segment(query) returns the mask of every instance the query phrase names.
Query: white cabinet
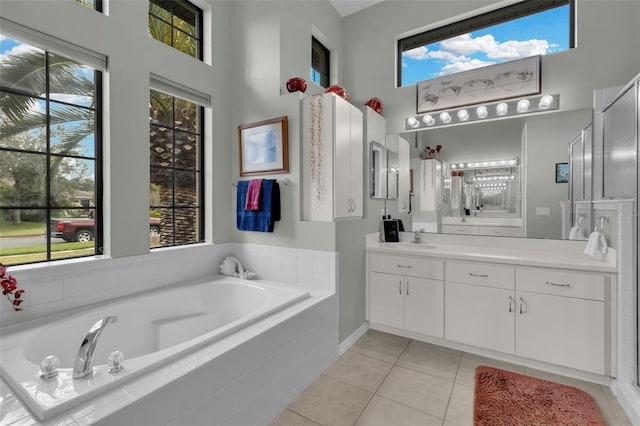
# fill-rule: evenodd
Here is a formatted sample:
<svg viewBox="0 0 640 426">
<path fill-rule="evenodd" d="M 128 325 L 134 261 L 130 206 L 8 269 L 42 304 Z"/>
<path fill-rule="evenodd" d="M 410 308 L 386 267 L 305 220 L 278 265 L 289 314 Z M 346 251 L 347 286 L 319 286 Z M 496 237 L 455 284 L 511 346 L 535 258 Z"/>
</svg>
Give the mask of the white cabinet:
<svg viewBox="0 0 640 426">
<path fill-rule="evenodd" d="M 412 258 L 374 254 L 369 254 L 368 261 L 369 266 L 368 281 L 368 319 L 373 326 L 384 326 L 442 338 L 444 333 L 444 301 L 443 262 L 428 259 Z"/>
<path fill-rule="evenodd" d="M 339 218 L 363 217 L 363 119 L 362 112 L 348 102 L 332 93 L 327 93 L 303 99 L 303 137 L 302 150 L 304 175 L 303 176 L 303 220 L 320 221 L 330 221 Z"/>
<path fill-rule="evenodd" d="M 440 210 L 442 197 L 442 165 L 438 160 L 432 159 L 427 159 L 425 160 L 420 160 L 419 188 L 418 188 L 420 203 L 420 211 L 435 211 Z"/>
</svg>

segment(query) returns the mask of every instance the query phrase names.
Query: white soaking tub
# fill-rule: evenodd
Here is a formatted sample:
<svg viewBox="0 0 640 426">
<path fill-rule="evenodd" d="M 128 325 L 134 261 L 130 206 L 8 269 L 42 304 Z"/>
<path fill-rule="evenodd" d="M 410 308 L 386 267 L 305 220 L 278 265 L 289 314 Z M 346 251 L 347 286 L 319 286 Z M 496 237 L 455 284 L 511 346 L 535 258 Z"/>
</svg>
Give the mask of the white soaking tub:
<svg viewBox="0 0 640 426">
<path fill-rule="evenodd" d="M 212 276 L 182 285 L 124 298 L 67 315 L 61 315 L 19 326 L 9 327 L 2 331 L 0 350 L 0 375 L 38 419 L 46 420 L 105 391 L 121 385 L 126 381 L 201 347 L 216 341 L 308 297 L 309 291 L 219 276 Z M 93 375 L 79 379 L 72 379 L 73 365 L 81 342 L 92 325 L 102 318 L 116 314 L 119 320 L 106 326 L 98 340 L 94 361 Z M 48 355 L 56 355 L 60 360 L 59 375 L 52 380 L 39 379 L 40 362 Z M 108 372 L 107 359 L 110 353 L 117 350 L 123 352 L 125 369 L 115 375 Z"/>
</svg>

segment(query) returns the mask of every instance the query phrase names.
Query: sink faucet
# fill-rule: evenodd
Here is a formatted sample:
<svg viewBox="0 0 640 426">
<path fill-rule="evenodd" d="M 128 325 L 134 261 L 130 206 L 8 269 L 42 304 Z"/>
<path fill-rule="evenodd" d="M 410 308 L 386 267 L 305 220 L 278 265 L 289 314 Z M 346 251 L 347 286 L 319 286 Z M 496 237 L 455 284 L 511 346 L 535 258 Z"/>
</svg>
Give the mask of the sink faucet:
<svg viewBox="0 0 640 426">
<path fill-rule="evenodd" d="M 427 232 L 422 228 L 420 230 L 416 230 L 414 233 L 414 238 L 413 243 L 420 244 L 422 243 L 422 233 L 423 233 Z"/>
<path fill-rule="evenodd" d="M 117 322 L 118 316 L 106 316 L 95 323 L 87 333 L 83 340 L 79 349 L 74 363 L 73 378 L 75 379 L 84 377 L 93 374 L 93 368 L 94 356 L 99 337 L 107 325 L 113 322 Z"/>
</svg>

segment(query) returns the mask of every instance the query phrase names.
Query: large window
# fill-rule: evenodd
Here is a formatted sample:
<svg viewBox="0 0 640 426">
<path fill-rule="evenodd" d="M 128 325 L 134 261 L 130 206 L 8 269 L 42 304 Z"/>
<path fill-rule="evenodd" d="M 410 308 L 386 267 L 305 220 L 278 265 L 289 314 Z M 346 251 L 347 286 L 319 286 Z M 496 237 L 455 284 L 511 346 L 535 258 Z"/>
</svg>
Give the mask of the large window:
<svg viewBox="0 0 640 426">
<path fill-rule="evenodd" d="M 75 1 L 91 9 L 101 12 L 103 11 L 102 0 L 77 0 Z"/>
<path fill-rule="evenodd" d="M 528 0 L 398 40 L 398 64 L 397 68 L 398 86 L 403 86 L 429 79 L 494 64 L 536 55 L 542 55 L 567 50 L 574 47 L 574 0 Z"/>
<path fill-rule="evenodd" d="M 204 240 L 202 191 L 203 185 L 202 126 L 203 108 L 192 102 L 151 89 L 150 96 L 150 175 L 151 179 L 150 198 L 150 214 L 153 228 L 155 219 L 159 219 L 159 235 L 151 235 L 151 247 L 175 246 L 200 242 Z"/>
<path fill-rule="evenodd" d="M 39 49 L 15 39 L 0 35 L 0 239 L 0 262 L 10 265 L 97 254 L 102 252 L 101 221 L 101 172 L 100 167 L 101 145 L 101 72 L 60 55 Z"/>
<path fill-rule="evenodd" d="M 202 10 L 185 0 L 149 0 L 149 33 L 151 37 L 189 55 L 202 60 Z"/>
<path fill-rule="evenodd" d="M 327 88 L 330 84 L 330 51 L 324 46 L 314 37 L 312 37 L 311 73 L 311 80 L 323 87 Z"/>
</svg>

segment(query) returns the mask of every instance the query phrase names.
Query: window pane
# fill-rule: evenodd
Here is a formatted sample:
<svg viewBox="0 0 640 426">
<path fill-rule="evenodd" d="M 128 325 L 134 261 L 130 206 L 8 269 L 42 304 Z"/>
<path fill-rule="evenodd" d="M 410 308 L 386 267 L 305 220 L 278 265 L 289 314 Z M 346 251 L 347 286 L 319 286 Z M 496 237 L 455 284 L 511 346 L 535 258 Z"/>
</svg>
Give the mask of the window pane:
<svg viewBox="0 0 640 426">
<path fill-rule="evenodd" d="M 173 29 L 173 46 L 178 50 L 191 56 L 196 57 L 198 56 L 198 49 L 197 40 L 183 32 L 177 29 Z"/>
<path fill-rule="evenodd" d="M 81 106 L 93 107 L 95 99 L 95 83 L 94 70 L 90 67 L 84 66 L 70 59 L 54 54 L 49 54 L 50 92 L 50 99 Z"/>
<path fill-rule="evenodd" d="M 0 151 L 0 199 L 1 201 L 0 206 L 25 207 L 46 206 L 46 156 L 42 154 L 33 154 L 24 152 Z"/>
<path fill-rule="evenodd" d="M 153 213 L 159 214 L 161 222 L 161 230 L 159 239 L 157 238 L 150 238 L 151 245 L 155 247 L 170 246 L 174 245 L 174 228 L 173 224 L 174 222 L 173 209 L 169 208 L 155 209 Z"/>
<path fill-rule="evenodd" d="M 15 209 L 10 210 L 0 210 L 0 238 L 5 238 L 0 246 L 0 263 L 8 265 L 27 263 L 46 260 L 46 210 L 42 209 L 27 210 Z"/>
<path fill-rule="evenodd" d="M 95 141 L 94 130 L 95 128 L 94 111 L 82 108 L 74 107 L 68 105 L 50 102 L 50 119 L 51 123 L 50 134 L 50 142 L 52 152 L 68 155 L 73 155 L 95 157 Z"/>
<path fill-rule="evenodd" d="M 194 172 L 176 171 L 174 175 L 175 177 L 175 192 L 174 194 L 176 206 L 198 206 L 198 197 L 199 193 L 198 188 L 198 174 Z"/>
<path fill-rule="evenodd" d="M 173 127 L 173 97 L 171 96 L 157 91 L 151 90 L 150 93 L 150 122 L 154 124 L 165 125 L 169 127 Z"/>
<path fill-rule="evenodd" d="M 43 51 L 35 47 L 8 37 L 2 36 L 0 40 L 0 83 L 2 87 L 28 94 L 36 96 L 43 96 L 45 92 L 45 55 Z"/>
<path fill-rule="evenodd" d="M 81 159 L 70 157 L 61 157 L 53 156 L 51 162 L 51 205 L 58 207 L 95 207 L 95 161 Z"/>
<path fill-rule="evenodd" d="M 197 37 L 196 26 L 196 18 L 195 13 L 191 13 L 189 22 L 184 20 L 180 17 L 176 16 L 173 17 L 173 23 L 175 27 L 181 30 L 191 36 Z"/>
<path fill-rule="evenodd" d="M 199 167 L 198 160 L 198 149 L 199 142 L 197 136 L 191 133 L 175 132 L 175 147 L 174 151 L 175 161 L 175 167 L 195 170 Z"/>
<path fill-rule="evenodd" d="M 151 167 L 150 174 L 151 185 L 155 188 L 157 195 L 157 204 L 154 206 L 160 206 L 164 207 L 173 205 L 173 173 L 171 169 Z"/>
<path fill-rule="evenodd" d="M 0 139 L 27 130 L 38 127 L 44 128 L 46 123 L 46 101 L 33 97 L 18 95 L 0 91 L 0 110 L 4 114 L 0 114 Z"/>
<path fill-rule="evenodd" d="M 175 98 L 175 110 L 174 114 L 175 118 L 175 128 L 177 129 L 184 130 L 196 133 L 199 131 L 198 114 L 199 108 L 195 103 L 177 98 Z"/>
<path fill-rule="evenodd" d="M 198 209 L 176 209 L 175 214 L 175 244 L 190 244 L 199 242 L 198 234 L 199 236 L 198 225 L 199 221 L 198 216 Z"/>
<path fill-rule="evenodd" d="M 149 33 L 152 38 L 170 46 L 172 45 L 172 28 L 170 24 L 151 15 L 149 17 Z"/>
<path fill-rule="evenodd" d="M 156 165 L 166 167 L 173 165 L 173 131 L 169 129 L 151 125 L 150 128 L 150 142 L 151 146 L 150 153 L 150 159 L 151 165 Z"/>
</svg>

